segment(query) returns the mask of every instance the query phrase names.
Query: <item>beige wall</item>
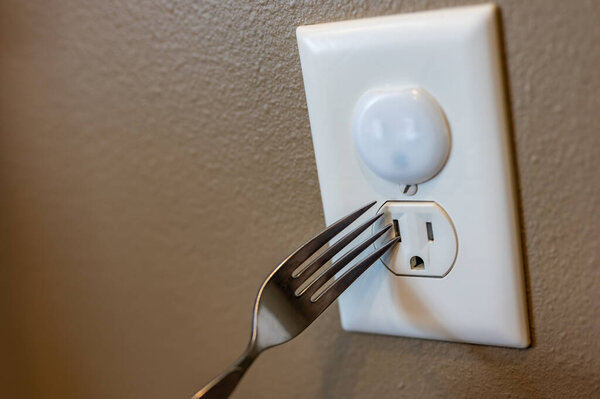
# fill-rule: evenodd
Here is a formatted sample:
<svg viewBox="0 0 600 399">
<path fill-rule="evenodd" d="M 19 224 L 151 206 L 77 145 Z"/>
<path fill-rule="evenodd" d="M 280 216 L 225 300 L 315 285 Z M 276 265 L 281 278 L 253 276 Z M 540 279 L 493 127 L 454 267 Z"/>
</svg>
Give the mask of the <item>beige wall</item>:
<svg viewBox="0 0 600 399">
<path fill-rule="evenodd" d="M 435 8 L 466 1 L 278 2 L 150 1 L 3 0 L 0 6 L 0 281 L 2 396 L 14 398 L 186 398 L 234 359 L 247 343 L 252 299 L 266 273 L 293 247 L 324 226 L 294 30 L 296 25 Z M 503 16 L 526 247 L 528 286 L 534 345 L 526 351 L 341 332 L 336 306 L 295 341 L 266 353 L 246 375 L 235 398 L 256 398 L 537 397 L 592 397 L 600 394 L 600 267 L 598 263 L 600 111 L 600 4 L 595 1 L 500 1 Z"/>
</svg>

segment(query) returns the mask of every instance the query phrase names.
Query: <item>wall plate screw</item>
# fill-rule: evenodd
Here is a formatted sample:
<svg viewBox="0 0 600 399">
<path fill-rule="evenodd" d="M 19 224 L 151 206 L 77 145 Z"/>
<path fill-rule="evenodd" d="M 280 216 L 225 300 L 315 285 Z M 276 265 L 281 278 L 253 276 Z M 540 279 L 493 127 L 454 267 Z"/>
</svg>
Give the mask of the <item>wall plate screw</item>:
<svg viewBox="0 0 600 399">
<path fill-rule="evenodd" d="M 400 187 L 403 195 L 410 196 L 412 196 L 416 194 L 418 190 L 418 186 L 417 184 L 414 184 L 410 185 L 401 185 Z"/>
</svg>

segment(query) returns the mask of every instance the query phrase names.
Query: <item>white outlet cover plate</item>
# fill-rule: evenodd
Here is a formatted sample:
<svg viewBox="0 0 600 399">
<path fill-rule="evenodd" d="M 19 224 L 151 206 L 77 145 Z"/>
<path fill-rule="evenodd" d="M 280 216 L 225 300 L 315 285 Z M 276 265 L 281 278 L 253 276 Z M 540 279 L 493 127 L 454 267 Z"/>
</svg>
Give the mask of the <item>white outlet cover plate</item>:
<svg viewBox="0 0 600 399">
<path fill-rule="evenodd" d="M 297 27 L 297 36 L 325 218 L 328 225 L 355 209 L 373 200 L 378 202 L 361 220 L 373 215 L 386 200 L 434 201 L 443 207 L 454 223 L 458 240 L 458 254 L 452 270 L 443 278 L 395 276 L 380 261 L 364 273 L 339 299 L 342 326 L 345 330 L 513 347 L 527 347 L 530 343 L 516 198 L 503 76 L 497 7 L 492 4 Z M 399 186 L 381 179 L 368 169 L 359 158 L 353 143 L 351 122 L 355 105 L 362 94 L 371 89 L 399 89 L 422 87 L 437 100 L 446 114 L 452 137 L 451 151 L 446 165 L 437 176 L 419 186 L 417 194 L 409 198 L 403 195 Z"/>
</svg>

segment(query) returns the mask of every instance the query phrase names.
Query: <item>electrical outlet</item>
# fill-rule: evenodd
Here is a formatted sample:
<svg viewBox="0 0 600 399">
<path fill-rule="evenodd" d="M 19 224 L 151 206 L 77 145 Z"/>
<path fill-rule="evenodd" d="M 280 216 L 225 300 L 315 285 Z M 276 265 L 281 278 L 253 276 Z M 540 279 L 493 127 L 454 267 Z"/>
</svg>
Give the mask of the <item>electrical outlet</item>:
<svg viewBox="0 0 600 399">
<path fill-rule="evenodd" d="M 363 216 L 363 220 L 374 215 L 378 209 L 386 215 L 381 223 L 392 223 L 403 241 L 394 250 L 368 270 L 338 299 L 342 326 L 345 330 L 514 347 L 528 347 L 529 336 L 518 220 L 499 38 L 498 13 L 494 4 L 472 6 L 298 27 L 297 36 L 325 218 L 328 225 L 366 203 L 376 200 L 379 206 Z"/>
<path fill-rule="evenodd" d="M 394 237 L 400 237 L 401 241 L 385 254 L 381 259 L 384 265 L 393 273 L 397 275 L 429 277 L 444 277 L 451 269 L 457 256 L 457 241 L 455 229 L 449 216 L 439 205 L 433 202 L 415 201 L 389 201 L 384 203 L 378 212 L 384 214 L 373 227 L 374 231 L 379 231 L 383 226 L 391 224 L 394 228 L 375 243 L 375 249 Z"/>
</svg>

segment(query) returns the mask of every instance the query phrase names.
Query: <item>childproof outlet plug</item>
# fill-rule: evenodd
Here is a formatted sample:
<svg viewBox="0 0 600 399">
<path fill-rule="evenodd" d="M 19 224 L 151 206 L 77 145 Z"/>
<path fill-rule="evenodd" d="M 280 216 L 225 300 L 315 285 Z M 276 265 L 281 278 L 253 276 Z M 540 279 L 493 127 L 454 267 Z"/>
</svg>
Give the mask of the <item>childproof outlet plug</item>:
<svg viewBox="0 0 600 399">
<path fill-rule="evenodd" d="M 443 167 L 448 157 L 450 149 L 450 134 L 444 113 L 434 98 L 422 89 L 413 88 L 402 90 L 370 90 L 361 96 L 355 108 L 353 118 L 353 133 L 356 149 L 364 163 L 378 176 L 388 181 L 401 185 L 411 185 L 425 182 L 435 176 Z"/>
</svg>

